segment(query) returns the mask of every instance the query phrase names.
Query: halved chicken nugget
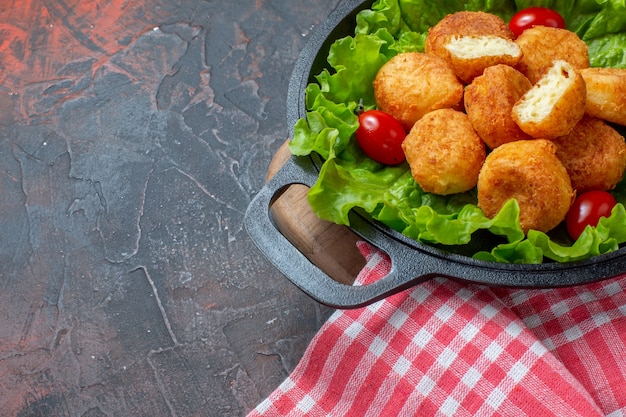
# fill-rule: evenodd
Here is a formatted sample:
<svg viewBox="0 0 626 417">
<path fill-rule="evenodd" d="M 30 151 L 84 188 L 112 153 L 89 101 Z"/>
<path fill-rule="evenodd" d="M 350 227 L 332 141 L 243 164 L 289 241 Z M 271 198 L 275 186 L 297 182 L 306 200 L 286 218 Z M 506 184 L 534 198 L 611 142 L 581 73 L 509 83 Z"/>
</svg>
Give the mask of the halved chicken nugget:
<svg viewBox="0 0 626 417">
<path fill-rule="evenodd" d="M 522 57 L 516 67 L 522 73 L 534 84 L 542 78 L 552 66 L 554 61 L 563 60 L 568 62 L 577 70 L 589 67 L 588 46 L 574 32 L 564 29 L 542 26 L 535 26 L 524 31 L 516 40 L 522 52 Z"/>
<path fill-rule="evenodd" d="M 550 140 L 535 139 L 517 141 L 503 144 L 488 155 L 480 172 L 477 186 L 478 194 L 478 205 L 488 217 L 492 218 L 498 213 L 505 203 L 512 199 L 516 199 L 520 208 L 520 226 L 525 233 L 531 229 L 547 232 L 555 227 L 564 219 L 575 196 L 567 171 L 555 154 L 556 146 Z"/>
<path fill-rule="evenodd" d="M 414 52 L 398 54 L 380 68 L 373 83 L 375 99 L 379 109 L 390 114 L 400 122 L 407 131 L 411 129 L 414 123 L 427 113 L 436 109 L 456 107 L 460 105 L 463 95 L 463 87 L 448 64 L 441 57 Z"/>
<path fill-rule="evenodd" d="M 500 17 L 489 13 L 469 11 L 460 11 L 446 16 L 435 25 L 429 29 L 425 43 L 425 53 L 441 54 L 452 37 L 467 36 L 483 36 L 492 35 L 511 40 L 515 38 L 507 25 Z"/>
<path fill-rule="evenodd" d="M 512 118 L 523 131 L 535 138 L 551 139 L 568 134 L 581 119 L 585 112 L 586 91 L 585 82 L 580 74 L 572 65 L 565 61 L 560 60 L 555 62 L 544 76 L 529 90 L 523 96 L 512 108 Z"/>
<path fill-rule="evenodd" d="M 466 114 L 452 109 L 440 109 L 428 113 L 415 124 L 406 137 L 402 145 L 404 151 L 414 179 L 424 191 L 436 194 L 445 195 L 464 192 L 476 186 L 478 175 L 486 155 L 484 144 L 480 138 L 475 132 Z"/>
<path fill-rule="evenodd" d="M 448 15 L 429 30 L 425 43 L 425 52 L 439 56 L 447 61 L 460 79 L 468 84 L 473 78 L 481 74 L 485 68 L 497 64 L 516 65 L 521 58 L 522 53 L 520 48 L 513 40 L 513 36 L 506 24 L 500 17 L 482 12 L 463 11 Z"/>
<path fill-rule="evenodd" d="M 471 82 L 474 78 L 482 74 L 485 69 L 496 64 L 503 64 L 514 66 L 518 63 L 522 56 L 521 49 L 514 41 L 493 35 L 485 36 L 461 36 L 451 38 L 445 47 L 449 54 L 444 59 L 448 60 L 456 75 L 463 81 L 467 83 Z"/>
<path fill-rule="evenodd" d="M 512 118 L 512 109 L 514 105 L 532 86 L 529 80 L 522 74 L 510 66 L 499 64 L 485 69 L 484 73 L 480 76 L 475 78 L 471 84 L 466 87 L 464 98 L 465 109 L 473 127 L 489 148 L 494 149 L 503 144 L 518 140 L 531 139 L 529 135 L 522 131 Z"/>
<path fill-rule="evenodd" d="M 604 120 L 626 126 L 626 69 L 602 68 L 589 68 L 579 71 L 585 81 L 587 93 L 586 102 L 586 113 L 591 116 L 600 118 Z"/>
<path fill-rule="evenodd" d="M 570 134 L 552 140 L 557 146 L 556 154 L 565 167 L 569 174 L 573 188 L 579 193 L 593 189 L 612 190 L 623 177 L 626 169 L 626 145 L 624 137 L 602 120 L 586 116 L 576 125 Z"/>
</svg>

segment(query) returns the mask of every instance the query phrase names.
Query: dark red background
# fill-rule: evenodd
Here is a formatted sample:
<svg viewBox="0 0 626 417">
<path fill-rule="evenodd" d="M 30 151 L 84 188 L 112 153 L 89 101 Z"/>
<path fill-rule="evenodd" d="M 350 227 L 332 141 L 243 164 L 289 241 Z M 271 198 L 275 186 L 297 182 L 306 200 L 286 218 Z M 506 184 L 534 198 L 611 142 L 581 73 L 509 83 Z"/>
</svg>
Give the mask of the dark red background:
<svg viewBox="0 0 626 417">
<path fill-rule="evenodd" d="M 241 416 L 256 405 L 286 377 L 329 312 L 306 297 L 275 270 L 254 246 L 243 227 L 243 215 L 252 196 L 262 187 L 269 159 L 287 136 L 285 98 L 291 69 L 311 30 L 331 12 L 338 0 L 295 1 L 105 0 L 4 0 L 0 6 L 0 410 L 1 416 Z"/>
</svg>

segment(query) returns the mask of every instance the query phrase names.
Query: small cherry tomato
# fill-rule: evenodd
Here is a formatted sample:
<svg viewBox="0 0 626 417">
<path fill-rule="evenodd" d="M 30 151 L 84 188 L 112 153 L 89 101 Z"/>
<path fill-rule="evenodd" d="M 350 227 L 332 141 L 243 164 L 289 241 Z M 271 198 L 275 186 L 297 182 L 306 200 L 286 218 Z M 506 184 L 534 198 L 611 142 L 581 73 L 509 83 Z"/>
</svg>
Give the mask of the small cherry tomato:
<svg viewBox="0 0 626 417">
<path fill-rule="evenodd" d="M 565 22 L 562 16 L 557 12 L 551 9 L 542 7 L 529 7 L 518 12 L 510 19 L 509 26 L 510 29 L 516 37 L 520 36 L 523 31 L 534 26 L 545 26 L 559 28 L 565 28 Z"/>
<path fill-rule="evenodd" d="M 615 198 L 609 192 L 598 190 L 584 192 L 576 198 L 566 217 L 566 224 L 568 232 L 571 238 L 575 240 L 579 237 L 587 225 L 596 226 L 601 217 L 609 217 L 613 208 L 617 203 Z"/>
<path fill-rule="evenodd" d="M 406 136 L 406 132 L 402 126 L 393 116 L 379 110 L 369 110 L 359 114 L 359 126 L 356 132 L 356 139 L 365 154 L 376 161 L 383 164 L 390 165 L 396 165 L 402 163 L 405 159 L 404 150 L 400 147 L 403 141 Z"/>
</svg>

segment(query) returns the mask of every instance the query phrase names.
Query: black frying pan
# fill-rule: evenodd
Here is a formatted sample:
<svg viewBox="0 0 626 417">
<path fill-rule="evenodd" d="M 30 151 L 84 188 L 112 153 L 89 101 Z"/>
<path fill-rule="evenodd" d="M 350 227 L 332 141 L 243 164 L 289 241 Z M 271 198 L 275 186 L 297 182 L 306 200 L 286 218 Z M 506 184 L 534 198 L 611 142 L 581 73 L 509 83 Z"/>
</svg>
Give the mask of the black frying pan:
<svg viewBox="0 0 626 417">
<path fill-rule="evenodd" d="M 289 185 L 295 184 L 314 185 L 322 162 L 315 157 L 292 157 L 255 197 L 249 206 L 245 215 L 245 225 L 252 239 L 271 262 L 293 283 L 317 301 L 333 307 L 348 308 L 363 306 L 436 276 L 443 276 L 464 281 L 495 286 L 538 288 L 558 287 L 584 284 L 616 276 L 626 271 L 626 248 L 580 262 L 564 263 L 553 262 L 536 265 L 495 263 L 475 260 L 463 254 L 462 250 L 456 253 L 417 242 L 355 211 L 350 214 L 351 228 L 364 239 L 386 252 L 391 258 L 392 266 L 388 275 L 375 283 L 364 286 L 351 286 L 335 281 L 314 265 L 282 235 L 273 221 L 270 211 L 271 202 Z M 305 88 L 325 66 L 329 48 L 334 40 L 354 34 L 355 16 L 360 10 L 371 6 L 372 0 L 347 0 L 341 2 L 325 22 L 314 31 L 296 63 L 289 86 L 287 102 L 287 116 L 290 133 L 297 120 L 305 116 Z M 480 247 L 482 240 L 493 238 L 479 236 L 471 241 Z"/>
</svg>

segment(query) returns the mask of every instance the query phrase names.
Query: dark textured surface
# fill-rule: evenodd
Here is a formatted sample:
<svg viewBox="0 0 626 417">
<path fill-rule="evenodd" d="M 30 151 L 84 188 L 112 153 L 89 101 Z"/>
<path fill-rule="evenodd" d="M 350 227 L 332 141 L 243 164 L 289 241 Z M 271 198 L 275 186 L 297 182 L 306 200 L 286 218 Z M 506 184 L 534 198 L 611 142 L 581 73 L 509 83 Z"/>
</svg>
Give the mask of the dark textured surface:
<svg viewBox="0 0 626 417">
<path fill-rule="evenodd" d="M 275 270 L 254 246 L 243 227 L 244 212 L 253 195 L 262 187 L 270 158 L 286 137 L 286 95 L 291 69 L 311 30 L 330 14 L 338 0 L 319 0 L 304 3 L 281 1 L 118 0 L 8 0 L 0 5 L 0 342 L 0 408 L 2 416 L 241 416 L 270 393 L 287 375 L 300 358 L 308 342 L 330 312 L 307 297 Z"/>
</svg>

